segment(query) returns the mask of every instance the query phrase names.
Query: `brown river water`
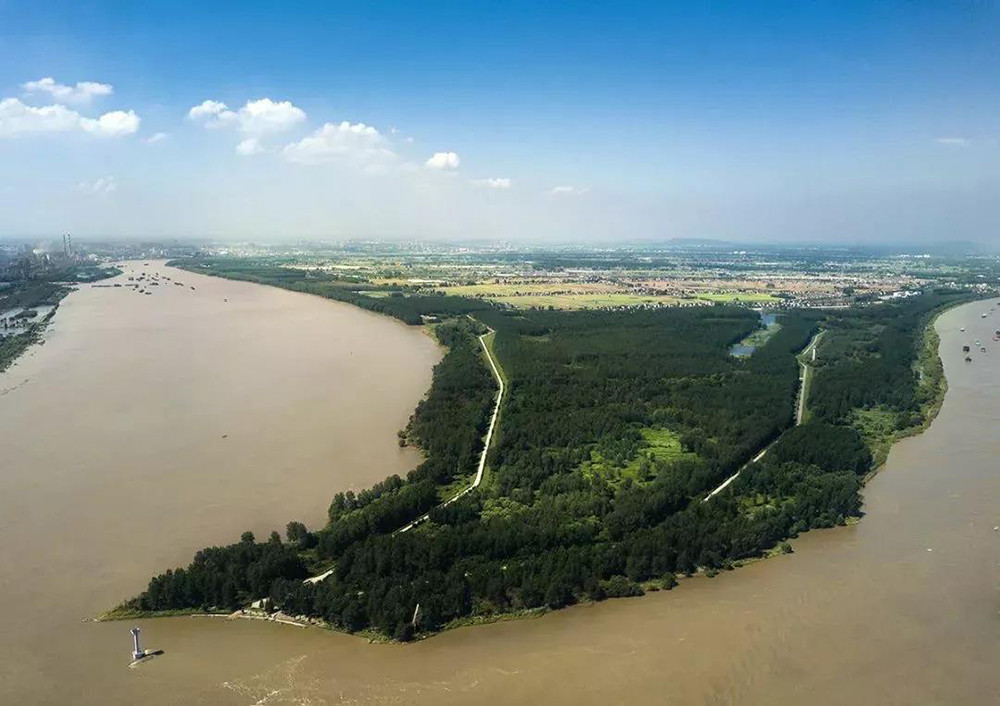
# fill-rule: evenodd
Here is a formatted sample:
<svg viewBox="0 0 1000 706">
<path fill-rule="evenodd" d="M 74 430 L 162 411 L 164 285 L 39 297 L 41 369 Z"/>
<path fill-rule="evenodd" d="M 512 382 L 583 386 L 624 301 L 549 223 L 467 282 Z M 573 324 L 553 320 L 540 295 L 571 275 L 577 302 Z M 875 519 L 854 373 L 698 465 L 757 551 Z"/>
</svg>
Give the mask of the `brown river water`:
<svg viewBox="0 0 1000 706">
<path fill-rule="evenodd" d="M 87 623 L 80 620 L 140 590 L 151 573 L 184 562 L 202 545 L 232 541 L 247 527 L 261 534 L 294 518 L 317 525 L 334 491 L 366 484 L 414 464 L 412 452 L 397 449 L 394 436 L 429 383 L 429 370 L 440 354 L 429 338 L 390 320 L 318 298 L 157 268 L 198 289 L 167 286 L 149 297 L 113 289 L 83 288 L 64 302 L 42 346 L 0 378 L 0 467 L 0 703 L 148 704 L 643 703 L 712 704 L 1000 704 L 1000 530 L 1000 345 L 966 365 L 960 346 L 977 338 L 990 342 L 1000 314 L 980 319 L 989 306 L 975 303 L 946 313 L 938 322 L 949 389 L 942 412 L 927 433 L 900 442 L 865 491 L 865 519 L 856 526 L 811 532 L 792 542 L 796 552 L 718 576 L 685 580 L 677 590 L 577 607 L 533 619 L 460 629 L 411 645 L 371 645 L 362 639 L 311 628 L 193 617 L 139 621 L 146 645 L 166 653 L 129 670 L 130 623 Z"/>
</svg>

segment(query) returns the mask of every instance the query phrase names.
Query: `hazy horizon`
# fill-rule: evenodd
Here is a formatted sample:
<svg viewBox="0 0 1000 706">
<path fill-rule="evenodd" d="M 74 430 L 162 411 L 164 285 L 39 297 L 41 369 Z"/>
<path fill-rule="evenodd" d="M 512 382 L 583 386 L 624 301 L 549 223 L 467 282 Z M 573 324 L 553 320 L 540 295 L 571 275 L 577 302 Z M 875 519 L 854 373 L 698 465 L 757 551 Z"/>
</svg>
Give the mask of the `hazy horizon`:
<svg viewBox="0 0 1000 706">
<path fill-rule="evenodd" d="M 658 243 L 678 238 L 711 239 L 736 243 L 930 246 L 959 241 L 995 246 L 1000 222 L 997 128 L 1000 8 L 983 4 L 841 3 L 747 3 L 712 9 L 648 3 L 548 6 L 526 3 L 356 7 L 338 12 L 316 2 L 289 8 L 244 2 L 238 12 L 221 12 L 186 2 L 127 8 L 111 3 L 3 3 L 0 13 L 0 238 L 45 239 L 67 231 L 82 239 L 194 239 L 279 242 L 368 239 L 570 244 Z"/>
</svg>

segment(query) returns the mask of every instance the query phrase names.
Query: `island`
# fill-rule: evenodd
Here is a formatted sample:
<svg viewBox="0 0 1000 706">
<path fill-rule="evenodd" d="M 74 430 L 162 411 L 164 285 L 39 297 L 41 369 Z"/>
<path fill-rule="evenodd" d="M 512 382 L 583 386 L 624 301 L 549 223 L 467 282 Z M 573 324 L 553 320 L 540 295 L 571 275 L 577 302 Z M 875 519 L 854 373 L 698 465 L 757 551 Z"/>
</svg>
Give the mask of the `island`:
<svg viewBox="0 0 1000 706">
<path fill-rule="evenodd" d="M 233 544 L 202 549 L 188 566 L 153 576 L 145 591 L 102 616 L 109 619 L 189 613 L 279 615 L 369 637 L 407 641 L 460 625 L 531 615 L 577 603 L 671 589 L 686 575 L 714 575 L 772 554 L 791 551 L 786 540 L 806 531 L 854 522 L 862 515 L 862 484 L 880 467 L 893 441 L 925 428 L 939 408 L 946 388 L 932 324 L 939 312 L 983 295 L 958 287 L 934 286 L 845 308 L 783 307 L 764 323 L 759 312 L 728 299 L 697 306 L 611 307 L 577 310 L 507 307 L 485 297 L 406 291 L 333 272 L 240 257 L 199 257 L 170 263 L 189 271 L 290 289 L 342 301 L 426 327 L 448 351 L 434 370 L 432 385 L 398 439 L 423 451 L 424 460 L 404 477 L 394 475 L 366 490 L 334 495 L 325 526 L 309 529 L 296 520 L 261 542 L 249 531 Z M 733 355 L 734 345 L 753 341 L 751 354 Z"/>
</svg>

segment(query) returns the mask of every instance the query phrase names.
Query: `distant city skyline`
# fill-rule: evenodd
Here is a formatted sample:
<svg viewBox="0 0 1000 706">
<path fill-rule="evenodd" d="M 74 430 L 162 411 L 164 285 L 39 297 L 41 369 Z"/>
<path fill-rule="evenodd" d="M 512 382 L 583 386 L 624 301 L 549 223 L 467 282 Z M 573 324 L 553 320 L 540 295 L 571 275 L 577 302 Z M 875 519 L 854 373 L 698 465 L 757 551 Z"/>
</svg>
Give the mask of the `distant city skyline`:
<svg viewBox="0 0 1000 706">
<path fill-rule="evenodd" d="M 346 238 L 506 240 L 514 242 L 637 242 L 700 237 L 750 243 L 825 243 L 830 244 L 1000 242 L 1000 129 L 996 121 L 1000 100 L 1000 7 L 989 3 L 736 3 L 699 8 L 685 4 L 391 3 L 332 9 L 326 3 L 154 4 L 0 2 L 0 237 L 190 238 L 273 241 Z"/>
</svg>

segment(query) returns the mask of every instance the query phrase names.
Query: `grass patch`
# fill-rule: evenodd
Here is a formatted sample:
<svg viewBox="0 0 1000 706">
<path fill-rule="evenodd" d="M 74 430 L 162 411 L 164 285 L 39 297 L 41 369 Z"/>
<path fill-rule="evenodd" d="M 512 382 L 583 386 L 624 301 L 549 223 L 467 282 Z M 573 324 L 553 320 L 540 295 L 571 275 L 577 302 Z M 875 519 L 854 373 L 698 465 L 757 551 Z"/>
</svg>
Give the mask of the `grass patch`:
<svg viewBox="0 0 1000 706">
<path fill-rule="evenodd" d="M 470 486 L 475 478 L 475 471 L 472 474 L 455 477 L 448 485 L 438 486 L 437 490 L 438 502 L 442 503 L 452 498 L 456 495 Z"/>
<path fill-rule="evenodd" d="M 616 486 L 628 479 L 638 483 L 648 482 L 655 476 L 655 462 L 667 462 L 687 458 L 696 458 L 696 454 L 683 450 L 678 434 L 668 429 L 658 428 L 645 428 L 640 430 L 643 440 L 643 444 L 636 456 L 624 466 L 607 459 L 596 449 L 590 449 L 590 460 L 583 463 L 580 468 L 584 476 L 588 478 L 599 477 Z"/>
<path fill-rule="evenodd" d="M 221 616 L 230 615 L 233 611 L 222 609 L 183 609 L 152 611 L 146 611 L 120 606 L 96 616 L 94 620 L 99 622 L 169 617 L 177 617 L 201 615 Z"/>
<path fill-rule="evenodd" d="M 639 431 L 644 439 L 645 445 L 640 453 L 659 460 L 668 461 L 683 458 L 692 458 L 696 455 L 683 450 L 679 434 L 668 429 L 645 428 Z"/>
</svg>

